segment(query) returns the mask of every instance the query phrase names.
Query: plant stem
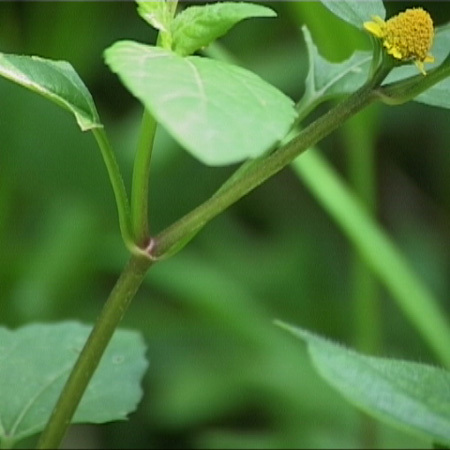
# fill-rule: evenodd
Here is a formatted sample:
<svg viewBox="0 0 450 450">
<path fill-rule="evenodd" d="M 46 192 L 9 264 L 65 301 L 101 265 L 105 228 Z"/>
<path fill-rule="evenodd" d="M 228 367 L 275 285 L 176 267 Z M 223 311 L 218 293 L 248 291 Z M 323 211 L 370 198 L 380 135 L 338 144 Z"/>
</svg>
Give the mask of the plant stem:
<svg viewBox="0 0 450 450">
<path fill-rule="evenodd" d="M 429 71 L 426 76 L 418 75 L 405 80 L 401 80 L 379 88 L 378 93 L 383 102 L 390 105 L 398 105 L 407 102 L 446 78 L 450 76 L 450 53 L 440 66 Z"/>
<path fill-rule="evenodd" d="M 367 84 L 341 102 L 306 128 L 295 138 L 265 158 L 256 160 L 244 171 L 242 177 L 236 177 L 235 181 L 221 190 L 220 195 L 213 195 L 211 198 L 170 226 L 155 237 L 151 257 L 158 259 L 172 253 L 174 249 L 179 250 L 179 243 L 194 235 L 209 221 L 286 166 L 300 154 L 332 132 L 350 117 L 374 101 L 376 97 L 372 88 L 372 84 Z"/>
<path fill-rule="evenodd" d="M 131 224 L 134 241 L 140 248 L 145 248 L 149 244 L 150 238 L 148 218 L 149 174 L 153 148 L 157 125 L 156 121 L 149 111 L 145 107 L 142 119 L 138 145 L 134 162 L 132 182 L 131 205 Z M 169 31 L 159 31 L 156 44 L 161 47 L 170 50 L 170 44 L 172 39 Z M 169 0 L 166 5 L 168 13 L 172 20 L 176 11 L 178 0 Z"/>
<path fill-rule="evenodd" d="M 161 258 L 180 248 L 180 243 L 185 243 L 213 218 L 282 169 L 307 149 L 328 135 L 349 118 L 368 105 L 381 97 L 381 92 L 395 96 L 395 90 L 376 90 L 390 69 L 382 64 L 379 70 L 369 82 L 307 127 L 296 137 L 268 156 L 254 161 L 221 188 L 217 194 L 176 222 L 151 240 L 152 246 L 148 248 L 148 254 L 136 244 L 134 238 L 147 239 L 148 228 L 147 207 L 149 162 L 151 157 L 151 146 L 154 136 L 154 121 L 148 113 L 144 113 L 141 137 L 135 166 L 133 182 L 133 222 L 131 222 L 130 210 L 126 192 L 115 157 L 103 129 L 92 130 L 102 153 L 113 188 L 118 210 L 121 233 L 126 245 L 132 253 L 132 257 L 120 276 L 105 305 L 67 381 L 38 444 L 38 448 L 57 448 L 61 442 L 87 386 L 95 371 L 110 340 L 153 261 Z"/>
<path fill-rule="evenodd" d="M 40 438 L 37 448 L 44 449 L 58 448 L 63 438 L 88 384 L 96 369 L 111 338 L 152 263 L 149 259 L 139 255 L 133 255 L 120 276 L 92 330 L 81 352 L 58 400 L 47 425 Z"/>
<path fill-rule="evenodd" d="M 149 238 L 148 213 L 148 200 L 149 178 L 150 165 L 154 139 L 156 132 L 157 123 L 150 113 L 145 109 L 143 115 L 138 145 L 134 163 L 131 200 L 131 220 L 133 231 L 134 241 L 138 245 L 144 247 L 148 244 Z"/>
<path fill-rule="evenodd" d="M 130 210 L 128 198 L 122 176 L 112 148 L 107 138 L 106 131 L 102 128 L 95 128 L 92 131 L 100 149 L 103 159 L 105 163 L 113 190 L 118 211 L 120 229 L 123 240 L 126 246 L 132 253 L 136 253 L 136 248 L 131 230 Z"/>
</svg>

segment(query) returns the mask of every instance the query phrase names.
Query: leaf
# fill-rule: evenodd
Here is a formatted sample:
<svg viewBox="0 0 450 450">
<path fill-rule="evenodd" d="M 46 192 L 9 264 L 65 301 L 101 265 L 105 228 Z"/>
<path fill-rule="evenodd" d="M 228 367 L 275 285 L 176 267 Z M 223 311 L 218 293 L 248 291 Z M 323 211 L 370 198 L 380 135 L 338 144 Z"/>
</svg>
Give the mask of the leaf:
<svg viewBox="0 0 450 450">
<path fill-rule="evenodd" d="M 353 92 L 365 83 L 367 79 L 372 58 L 372 52 L 357 51 L 348 59 L 340 63 L 332 63 L 320 56 L 307 27 L 303 25 L 302 30 L 304 36 L 308 52 L 309 70 L 306 80 L 305 93 L 299 104 L 300 110 L 307 110 L 312 108 L 318 104 L 336 96 Z"/>
<path fill-rule="evenodd" d="M 334 388 L 353 404 L 373 416 L 412 433 L 422 436 L 440 444 L 450 445 L 450 372 L 442 369 L 423 364 L 404 361 L 366 356 L 345 348 L 302 329 L 277 321 L 280 326 L 306 342 L 310 356 L 319 374 Z"/>
<path fill-rule="evenodd" d="M 0 53 L 0 75 L 41 95 L 73 113 L 80 128 L 84 131 L 96 128 L 102 127 L 91 94 L 71 65 L 64 61 L 56 61 L 45 59 L 35 56 L 25 56 Z"/>
<path fill-rule="evenodd" d="M 252 17 L 273 17 L 277 15 L 273 10 L 264 6 L 250 3 L 243 3 L 221 2 L 219 3 L 209 4 L 189 7 L 176 16 L 172 23 L 173 46 L 173 50 L 177 53 L 183 56 L 190 55 L 201 48 L 205 47 L 218 38 L 222 36 L 237 23 L 244 19 Z"/>
<path fill-rule="evenodd" d="M 137 0 L 138 7 L 137 9 L 138 13 L 146 22 L 159 31 L 160 43 L 163 48 L 171 48 L 172 44 L 171 25 L 173 18 L 174 10 L 176 7 L 176 3 L 172 0 L 164 1 L 166 0 L 157 0 L 149 1 Z"/>
<path fill-rule="evenodd" d="M 4 440 L 11 444 L 43 430 L 70 371 L 92 327 L 73 322 L 65 322 L 57 324 L 34 324 L 25 326 L 15 330 L 0 328 L 0 390 L 1 394 L 0 413 L 0 445 Z M 145 346 L 140 335 L 132 331 L 118 330 L 109 345 L 94 376 L 89 385 L 73 419 L 74 423 L 103 423 L 116 420 L 124 420 L 136 407 L 142 395 L 140 381 L 148 365 L 144 357 Z"/>
<path fill-rule="evenodd" d="M 162 31 L 169 32 L 170 27 L 171 15 L 168 9 L 167 1 L 163 0 L 158 0 L 148 1 L 138 0 L 137 2 L 138 6 L 137 10 L 139 15 L 149 24 L 156 29 Z"/>
<path fill-rule="evenodd" d="M 194 56 L 183 58 L 173 52 L 129 41 L 122 41 L 116 43 L 105 52 L 106 61 L 112 71 L 118 74 L 125 85 L 172 135 L 183 146 L 196 158 L 206 164 L 213 165 L 223 165 L 235 163 L 248 158 L 256 158 L 271 148 L 285 136 L 294 120 L 295 112 L 292 100 L 253 73 L 239 67 L 206 58 Z"/>
<path fill-rule="evenodd" d="M 380 0 L 322 0 L 320 1 L 334 14 L 345 21 L 361 29 L 362 29 L 364 21 L 370 21 L 375 14 L 383 19 L 386 17 L 386 13 L 383 2 Z"/>
</svg>

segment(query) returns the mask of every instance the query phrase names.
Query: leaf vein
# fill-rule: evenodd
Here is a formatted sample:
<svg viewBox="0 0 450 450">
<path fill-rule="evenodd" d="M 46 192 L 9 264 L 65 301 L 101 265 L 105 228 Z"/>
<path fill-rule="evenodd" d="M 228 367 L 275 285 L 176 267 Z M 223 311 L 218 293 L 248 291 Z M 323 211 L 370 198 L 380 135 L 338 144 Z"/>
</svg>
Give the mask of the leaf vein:
<svg viewBox="0 0 450 450">
<path fill-rule="evenodd" d="M 54 377 L 46 384 L 39 390 L 38 390 L 34 396 L 30 398 L 30 399 L 19 414 L 11 429 L 11 436 L 15 433 L 21 423 L 33 406 L 42 395 L 57 381 L 64 375 L 68 373 L 72 367 L 73 363 L 72 361 L 71 365 L 63 370 Z M 28 434 L 28 431 L 21 431 L 24 435 Z"/>
</svg>

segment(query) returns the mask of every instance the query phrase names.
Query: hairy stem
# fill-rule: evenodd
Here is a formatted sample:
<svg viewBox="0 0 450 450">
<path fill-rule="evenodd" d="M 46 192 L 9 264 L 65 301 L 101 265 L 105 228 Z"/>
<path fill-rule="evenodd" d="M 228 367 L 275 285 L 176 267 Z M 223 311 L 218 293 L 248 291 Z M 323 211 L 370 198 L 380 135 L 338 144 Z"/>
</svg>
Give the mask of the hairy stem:
<svg viewBox="0 0 450 450">
<path fill-rule="evenodd" d="M 73 416 L 89 382 L 93 375 L 110 340 L 152 263 L 149 259 L 139 255 L 133 255 L 119 278 L 94 326 L 90 335 L 80 354 L 59 398 L 48 423 L 40 438 L 37 448 L 44 449 L 58 448 L 69 426 Z"/>
</svg>

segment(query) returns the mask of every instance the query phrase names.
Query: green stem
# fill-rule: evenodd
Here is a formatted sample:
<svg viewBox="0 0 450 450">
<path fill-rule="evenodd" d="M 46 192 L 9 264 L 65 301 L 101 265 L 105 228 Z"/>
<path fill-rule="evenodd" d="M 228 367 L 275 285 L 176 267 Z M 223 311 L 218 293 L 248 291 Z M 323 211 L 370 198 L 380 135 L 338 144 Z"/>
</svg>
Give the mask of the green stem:
<svg viewBox="0 0 450 450">
<path fill-rule="evenodd" d="M 134 238 L 134 242 L 141 248 L 145 248 L 150 242 L 150 237 L 148 219 L 149 174 L 153 148 L 157 125 L 157 122 L 147 109 L 144 109 L 139 140 L 134 163 L 132 182 L 131 205 L 131 218 L 132 234 Z M 171 43 L 172 39 L 170 35 L 170 31 L 159 31 L 156 45 L 164 48 L 170 50 Z M 178 0 L 171 0 L 166 3 L 169 16 L 173 19 L 177 8 Z"/>
<path fill-rule="evenodd" d="M 265 158 L 257 160 L 243 171 L 243 177 L 236 177 L 234 182 L 221 189 L 220 195 L 214 195 L 204 203 L 186 215 L 155 237 L 151 257 L 156 258 L 161 258 L 173 253 L 174 249 L 179 250 L 179 244 L 197 233 L 206 223 L 282 169 L 300 154 L 332 132 L 350 117 L 374 101 L 376 97 L 373 91 L 373 82 L 367 84 L 344 100 L 307 127 L 295 138 Z"/>
<path fill-rule="evenodd" d="M 118 210 L 120 230 L 124 241 L 132 256 L 121 274 L 91 332 L 70 374 L 38 443 L 38 449 L 58 448 L 69 426 L 81 399 L 98 365 L 105 350 L 143 280 L 153 262 L 144 248 L 151 243 L 148 226 L 148 190 L 150 163 L 157 123 L 148 111 L 144 110 L 138 146 L 133 172 L 131 213 L 126 191 L 117 161 L 103 128 L 92 130 L 101 151 L 113 189 Z M 169 3 L 169 14 L 174 17 L 178 1 L 172 0 Z"/>
<path fill-rule="evenodd" d="M 131 206 L 131 218 L 134 240 L 139 246 L 144 247 L 149 243 L 148 209 L 149 173 L 153 146 L 157 123 L 150 113 L 145 109 L 143 115 L 138 145 L 134 163 L 132 183 Z"/>
<path fill-rule="evenodd" d="M 139 255 L 133 255 L 123 271 L 102 310 L 89 337 L 80 354 L 59 398 L 48 423 L 40 438 L 37 448 L 44 449 L 58 448 L 63 438 L 88 384 L 95 371 L 106 348 L 114 332 L 121 320 L 152 263 L 149 259 Z"/>
<path fill-rule="evenodd" d="M 387 67 L 382 66 L 378 73 L 364 86 L 307 127 L 295 138 L 265 158 L 256 160 L 251 164 L 215 195 L 154 238 L 148 249 L 148 254 L 135 245 L 133 237 L 143 237 L 147 232 L 147 208 L 143 211 L 137 212 L 143 205 L 139 201 L 141 195 L 147 197 L 148 170 L 151 153 L 149 147 L 151 134 L 150 117 L 144 117 L 143 132 L 139 148 L 143 152 L 136 157 L 142 161 L 142 165 L 136 163 L 133 188 L 133 226 L 130 218 L 129 206 L 126 192 L 114 154 L 102 129 L 93 131 L 101 150 L 113 188 L 118 208 L 120 227 L 124 241 L 132 253 L 132 257 L 122 273 L 104 307 L 68 379 L 38 444 L 38 448 L 56 448 L 61 442 L 87 386 L 113 334 L 141 283 L 153 260 L 166 256 L 175 248 L 192 236 L 214 217 L 290 163 L 300 154 L 332 132 L 350 117 L 380 97 L 380 91 L 376 89 L 389 71 Z"/>
<path fill-rule="evenodd" d="M 450 76 L 450 53 L 442 64 L 438 67 L 428 72 L 426 76 L 419 75 L 383 86 L 378 88 L 377 92 L 383 102 L 392 105 L 398 105 L 406 102 L 414 98 L 439 82 Z"/>
<path fill-rule="evenodd" d="M 95 138 L 101 151 L 102 155 L 112 186 L 118 211 L 119 223 L 121 234 L 126 246 L 132 253 L 136 253 L 136 248 L 131 231 L 130 210 L 129 203 L 126 191 L 119 167 L 112 148 L 107 138 L 106 133 L 103 128 L 97 128 L 92 130 Z"/>
</svg>

